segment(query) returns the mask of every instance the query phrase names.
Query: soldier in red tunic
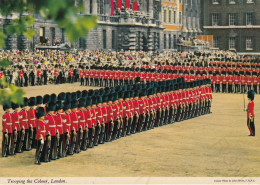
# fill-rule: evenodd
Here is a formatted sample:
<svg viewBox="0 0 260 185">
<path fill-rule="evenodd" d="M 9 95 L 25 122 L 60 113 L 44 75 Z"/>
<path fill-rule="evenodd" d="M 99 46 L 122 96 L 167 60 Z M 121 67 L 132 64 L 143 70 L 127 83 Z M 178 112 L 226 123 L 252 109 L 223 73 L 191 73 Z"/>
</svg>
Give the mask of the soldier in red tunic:
<svg viewBox="0 0 260 185">
<path fill-rule="evenodd" d="M 57 131 L 58 135 L 59 133 L 59 138 L 57 138 L 57 159 L 62 158 L 64 157 L 63 152 L 62 153 L 63 149 L 63 145 L 64 147 L 63 142 L 64 138 L 63 131 L 64 131 L 63 126 L 64 115 L 63 110 L 63 102 L 61 101 L 57 101 L 56 104 L 56 110 L 57 112 L 55 116 L 54 115 Z"/>
<path fill-rule="evenodd" d="M 255 127 L 254 120 L 255 116 L 254 109 L 254 100 L 255 92 L 251 90 L 249 91 L 248 92 L 248 100 L 249 102 L 247 108 L 247 125 L 250 132 L 250 135 L 248 136 L 255 136 Z"/>
<path fill-rule="evenodd" d="M 134 110 L 134 115 L 133 120 L 132 133 L 135 134 L 139 123 L 139 113 L 140 115 L 139 110 L 139 92 L 137 88 L 134 92 L 134 98 L 133 102 Z"/>
<path fill-rule="evenodd" d="M 2 118 L 2 130 L 3 134 L 2 145 L 2 157 L 7 157 L 9 155 L 14 155 L 10 153 L 10 151 L 11 143 L 13 138 L 12 133 L 13 135 L 12 120 L 12 114 L 11 112 L 12 110 L 10 105 L 3 105 L 3 110 L 4 108 L 5 113 Z"/>
<path fill-rule="evenodd" d="M 26 149 L 27 141 L 29 140 L 26 140 L 27 136 L 29 134 L 28 115 L 28 100 L 29 99 L 25 98 L 24 99 L 23 105 L 21 105 L 21 110 L 19 114 L 20 114 L 20 129 L 21 129 L 19 137 L 18 151 L 16 152 L 21 153 Z"/>
<path fill-rule="evenodd" d="M 85 112 L 85 106 L 86 100 L 84 98 L 80 98 L 82 99 L 79 99 L 78 108 L 79 108 L 77 113 L 78 115 L 78 123 L 79 121 L 78 127 L 78 131 L 77 144 L 76 151 L 78 154 L 81 150 L 82 149 L 86 150 L 86 145 L 85 141 L 86 143 L 86 138 L 85 139 L 85 140 L 83 140 L 84 136 L 86 137 L 86 123 Z"/>
<path fill-rule="evenodd" d="M 57 128 L 54 116 L 54 112 L 56 109 L 56 104 L 53 102 L 49 102 L 51 103 L 48 103 L 47 111 L 47 115 L 45 115 L 44 121 L 46 125 L 46 129 L 47 133 L 46 133 L 48 138 L 51 138 L 51 140 L 47 139 L 45 145 L 45 151 L 44 162 L 50 162 L 50 160 L 56 160 L 57 158 L 57 139 L 59 139 L 59 135 L 57 132 Z"/>
<path fill-rule="evenodd" d="M 25 139 L 29 140 L 27 142 L 26 150 L 28 151 L 32 149 L 32 147 L 36 147 L 35 139 L 36 129 L 36 118 L 35 113 L 36 103 L 36 99 L 35 97 L 31 97 L 28 102 L 30 107 L 30 109 L 28 111 L 28 117 L 29 129 L 29 133 L 27 138 Z"/>
<path fill-rule="evenodd" d="M 36 116 L 38 120 L 37 121 L 36 133 L 37 133 L 35 137 L 37 144 L 36 152 L 35 157 L 35 164 L 40 165 L 44 160 L 43 161 L 44 151 L 44 145 L 46 138 L 46 127 L 44 120 L 45 112 L 43 107 L 38 107 L 36 110 Z M 49 138 L 47 138 L 47 139 L 51 139 Z M 49 135 L 48 137 L 50 137 Z"/>
<path fill-rule="evenodd" d="M 71 106 L 70 102 L 65 102 L 63 106 L 63 110 L 65 113 L 64 112 L 63 125 L 63 131 L 64 134 L 63 138 L 64 136 L 63 142 L 62 153 L 63 157 L 64 155 L 66 158 L 69 151 L 70 145 L 70 141 L 71 125 L 71 120 L 70 116 L 71 110 Z"/>
<path fill-rule="evenodd" d="M 79 124 L 77 110 L 78 112 L 78 104 L 77 100 L 72 98 L 71 107 L 72 112 L 70 113 L 71 125 L 72 123 L 71 128 L 71 140 L 70 144 L 71 142 L 69 153 L 69 155 L 73 155 L 75 151 L 75 153 L 76 153 L 77 139 L 77 135 L 79 134 L 78 131 L 79 131 L 78 126 Z"/>
<path fill-rule="evenodd" d="M 114 121 L 113 106 L 113 97 L 111 94 L 108 96 L 107 105 L 107 123 L 106 125 L 107 137 L 106 141 L 110 142 L 111 140 L 112 142 L 112 134 L 114 130 Z"/>
<path fill-rule="evenodd" d="M 40 85 L 42 84 L 42 72 L 40 64 L 38 67 L 37 74 L 37 84 Z"/>
<path fill-rule="evenodd" d="M 19 141 L 20 125 L 20 120 L 19 109 L 19 105 L 17 104 L 12 103 L 12 105 L 11 103 L 13 111 L 12 116 L 12 120 L 13 134 L 12 143 L 10 153 L 13 154 L 17 153 L 18 145 Z"/>
<path fill-rule="evenodd" d="M 123 123 L 121 123 L 121 119 L 122 121 L 120 114 L 120 108 L 118 104 L 118 98 L 119 100 L 118 93 L 113 93 L 112 96 L 113 104 L 112 109 L 113 111 L 114 129 L 112 136 L 113 141 L 114 140 L 118 138 L 120 134 L 119 135 L 120 129 L 120 128 Z"/>
<path fill-rule="evenodd" d="M 96 134 L 94 144 L 96 146 L 99 144 L 97 143 L 101 143 L 100 139 L 104 139 L 102 137 L 102 135 L 104 135 L 105 130 L 104 115 L 103 117 L 102 106 L 102 98 L 99 94 L 96 98 L 97 102 L 95 103 L 97 104 L 96 111 L 96 123 L 97 121 Z M 103 144 L 103 141 L 102 142 Z"/>
</svg>

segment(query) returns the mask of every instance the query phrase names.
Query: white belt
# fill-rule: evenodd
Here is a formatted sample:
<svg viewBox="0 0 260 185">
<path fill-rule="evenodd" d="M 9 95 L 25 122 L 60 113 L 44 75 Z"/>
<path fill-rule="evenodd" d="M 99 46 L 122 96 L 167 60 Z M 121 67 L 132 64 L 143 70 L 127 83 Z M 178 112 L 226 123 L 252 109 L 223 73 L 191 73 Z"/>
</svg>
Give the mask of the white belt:
<svg viewBox="0 0 260 185">
<path fill-rule="evenodd" d="M 80 120 L 80 122 L 85 122 L 85 120 Z"/>
<path fill-rule="evenodd" d="M 129 111 L 131 110 L 127 110 L 125 111 Z"/>
<path fill-rule="evenodd" d="M 105 116 L 107 116 L 107 114 L 102 114 Z"/>
<path fill-rule="evenodd" d="M 28 121 L 28 119 L 24 119 L 23 121 Z"/>
<path fill-rule="evenodd" d="M 37 120 L 34 118 L 32 119 L 30 120 Z"/>
<path fill-rule="evenodd" d="M 8 125 L 12 125 L 12 123 L 5 123 Z"/>
<path fill-rule="evenodd" d="M 110 115 L 113 115 L 113 113 L 110 113 Z"/>
<path fill-rule="evenodd" d="M 92 120 L 90 118 L 86 120 Z"/>
<path fill-rule="evenodd" d="M 113 109 L 114 112 L 116 109 Z"/>
<path fill-rule="evenodd" d="M 67 122 L 65 121 L 67 120 L 62 120 L 63 123 Z"/>
<path fill-rule="evenodd" d="M 17 123 L 19 123 L 19 121 L 14 122 Z"/>
<path fill-rule="evenodd" d="M 140 109 L 138 108 L 140 107 L 136 108 L 134 109 Z"/>
<path fill-rule="evenodd" d="M 99 116 L 97 117 L 102 118 L 104 116 Z"/>
<path fill-rule="evenodd" d="M 43 132 L 43 133 L 47 131 L 45 130 L 39 132 Z"/>
<path fill-rule="evenodd" d="M 49 127 L 56 127 L 56 125 L 49 125 Z"/>
<path fill-rule="evenodd" d="M 62 127 L 64 125 L 57 125 L 58 127 Z"/>
<path fill-rule="evenodd" d="M 73 123 L 78 123 L 78 121 L 73 121 Z"/>
</svg>

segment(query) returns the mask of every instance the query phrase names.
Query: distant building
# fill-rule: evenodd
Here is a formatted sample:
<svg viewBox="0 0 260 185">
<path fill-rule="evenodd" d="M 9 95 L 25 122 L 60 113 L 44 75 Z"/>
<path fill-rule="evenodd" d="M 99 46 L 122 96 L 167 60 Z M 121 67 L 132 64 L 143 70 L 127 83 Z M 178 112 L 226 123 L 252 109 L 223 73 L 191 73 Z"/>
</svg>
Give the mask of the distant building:
<svg viewBox="0 0 260 185">
<path fill-rule="evenodd" d="M 182 33 L 182 13 L 183 9 L 182 0 L 162 0 L 161 3 L 162 4 L 161 8 L 162 20 L 161 18 L 162 24 L 162 26 L 165 28 L 163 32 L 164 33 L 163 38 L 163 49 L 177 49 L 177 40 Z"/>
<path fill-rule="evenodd" d="M 185 39 L 185 40 L 189 40 L 190 38 L 194 38 L 198 35 L 202 34 L 201 26 L 202 10 L 201 12 L 202 6 L 201 2 L 207 1 L 209 0 L 182 0 L 183 2 L 183 14 L 182 21 L 183 25 L 182 30 L 182 34 Z"/>
<path fill-rule="evenodd" d="M 204 0 L 202 5 L 203 9 L 203 25 L 204 33 L 208 35 L 213 35 L 214 39 L 214 47 L 224 50 L 235 50 L 238 52 L 259 52 L 260 50 L 260 0 Z"/>
</svg>

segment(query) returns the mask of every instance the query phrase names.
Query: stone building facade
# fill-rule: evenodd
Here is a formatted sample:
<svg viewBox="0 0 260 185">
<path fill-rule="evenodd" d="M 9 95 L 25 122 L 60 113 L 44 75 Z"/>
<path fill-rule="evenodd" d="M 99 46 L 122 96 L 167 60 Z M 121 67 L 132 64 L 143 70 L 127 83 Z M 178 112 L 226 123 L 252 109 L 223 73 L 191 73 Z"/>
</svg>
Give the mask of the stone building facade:
<svg viewBox="0 0 260 185">
<path fill-rule="evenodd" d="M 260 52 L 260 10 L 259 12 L 260 4 L 260 0 L 203 0 L 203 25 L 204 33 L 209 35 L 213 35 L 214 41 L 213 40 L 214 47 L 219 48 L 223 50 L 234 50 L 238 52 L 244 52 L 251 53 Z"/>
<path fill-rule="evenodd" d="M 163 44 L 163 49 L 167 49 L 169 50 L 173 49 L 177 49 L 177 39 L 181 36 L 182 32 L 182 11 L 183 9 L 182 0 L 162 0 L 161 2 L 162 6 L 161 13 L 162 13 L 162 17 L 161 22 L 162 20 L 162 26 L 164 27 Z"/>
<path fill-rule="evenodd" d="M 201 18 L 202 12 L 201 10 L 202 6 L 202 2 L 206 1 L 208 0 L 182 0 L 183 6 L 183 18 L 182 23 L 183 25 L 182 30 L 182 34 L 185 39 L 186 40 L 193 37 L 197 37 L 196 36 L 201 34 L 202 33 L 201 26 Z"/>
</svg>

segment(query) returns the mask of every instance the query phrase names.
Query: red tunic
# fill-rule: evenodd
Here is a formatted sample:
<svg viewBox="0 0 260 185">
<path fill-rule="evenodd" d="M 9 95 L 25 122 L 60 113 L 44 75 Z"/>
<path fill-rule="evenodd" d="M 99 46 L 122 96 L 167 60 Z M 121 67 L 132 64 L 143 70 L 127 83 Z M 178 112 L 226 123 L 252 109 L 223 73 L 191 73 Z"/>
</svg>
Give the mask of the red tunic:
<svg viewBox="0 0 260 185">
<path fill-rule="evenodd" d="M 49 114 L 47 114 L 44 119 L 44 121 L 46 124 L 46 125 L 47 134 L 50 134 L 52 136 L 56 136 L 57 130 L 54 116 Z"/>
<path fill-rule="evenodd" d="M 58 113 L 58 115 L 57 113 L 55 117 L 54 115 L 57 130 L 58 133 L 59 131 L 59 134 L 63 134 L 63 118 L 64 114 L 62 114 Z"/>
<path fill-rule="evenodd" d="M 19 125 L 20 121 L 20 117 L 19 112 L 14 111 L 12 114 L 12 124 L 13 130 L 21 131 L 20 130 L 20 123 Z"/>
<path fill-rule="evenodd" d="M 78 131 L 78 126 L 79 124 L 77 112 L 71 112 L 70 116 L 72 125 L 72 128 L 71 129 L 75 131 Z"/>
<path fill-rule="evenodd" d="M 92 118 L 91 110 L 88 110 L 88 108 L 85 112 L 86 126 L 86 127 L 91 128 L 92 128 L 93 125 Z"/>
<path fill-rule="evenodd" d="M 28 115 L 29 127 L 33 126 L 31 127 L 35 128 L 36 126 L 36 122 L 35 109 L 31 109 L 28 111 Z"/>
<path fill-rule="evenodd" d="M 70 133 L 71 129 L 71 121 L 70 114 L 66 113 L 64 114 L 63 127 L 63 133 Z"/>
<path fill-rule="evenodd" d="M 85 115 L 84 111 L 80 110 L 76 113 L 78 114 L 78 119 L 79 125 L 78 123 L 79 128 L 83 129 L 81 130 L 86 130 L 86 122 Z"/>
<path fill-rule="evenodd" d="M 2 132 L 13 133 L 12 122 L 12 114 L 10 113 L 5 113 L 2 117 Z"/>
<path fill-rule="evenodd" d="M 247 112 L 247 118 L 249 118 L 249 114 L 251 114 L 252 117 L 255 118 L 254 109 L 254 101 L 248 103 Z"/>
<path fill-rule="evenodd" d="M 29 129 L 29 125 L 28 122 L 29 124 L 28 119 L 28 111 L 24 110 L 21 110 L 20 113 L 20 128 L 23 129 Z"/>
<path fill-rule="evenodd" d="M 43 140 L 46 140 L 46 126 L 44 122 L 45 121 L 41 121 L 37 120 L 36 134 L 35 138 L 36 140 L 40 140 L 41 138 L 42 135 Z"/>
</svg>

